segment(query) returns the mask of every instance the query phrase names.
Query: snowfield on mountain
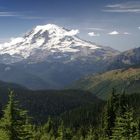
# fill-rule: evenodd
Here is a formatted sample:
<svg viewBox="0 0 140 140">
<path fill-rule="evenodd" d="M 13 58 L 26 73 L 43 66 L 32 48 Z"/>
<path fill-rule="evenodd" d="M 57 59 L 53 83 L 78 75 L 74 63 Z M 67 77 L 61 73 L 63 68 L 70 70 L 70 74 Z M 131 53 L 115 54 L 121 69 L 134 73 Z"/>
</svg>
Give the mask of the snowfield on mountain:
<svg viewBox="0 0 140 140">
<path fill-rule="evenodd" d="M 97 56 L 101 56 L 105 58 L 116 52 L 112 49 L 107 47 L 103 47 L 87 41 L 82 40 L 77 37 L 77 34 L 80 32 L 77 30 L 68 30 L 62 27 L 52 24 L 46 24 L 48 25 L 36 26 L 34 29 L 27 33 L 22 37 L 12 38 L 11 41 L 1 44 L 0 45 L 0 55 L 4 61 L 4 63 L 13 63 L 21 61 L 28 60 L 28 62 L 35 62 L 33 63 L 40 62 L 50 60 L 49 58 L 51 57 L 51 60 L 62 59 L 72 60 L 76 58 L 89 56 L 89 55 L 93 55 L 94 52 Z M 5 58 L 9 58 L 8 60 Z"/>
</svg>

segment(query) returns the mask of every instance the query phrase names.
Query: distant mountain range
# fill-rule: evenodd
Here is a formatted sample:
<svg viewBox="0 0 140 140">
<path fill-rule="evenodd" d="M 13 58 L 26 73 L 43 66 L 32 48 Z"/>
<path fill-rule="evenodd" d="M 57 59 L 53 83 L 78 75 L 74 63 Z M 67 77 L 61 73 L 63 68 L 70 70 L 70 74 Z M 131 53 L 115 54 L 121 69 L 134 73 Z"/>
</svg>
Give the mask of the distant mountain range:
<svg viewBox="0 0 140 140">
<path fill-rule="evenodd" d="M 125 91 L 127 94 L 140 93 L 140 46 L 139 48 L 135 48 L 121 53 L 115 56 L 114 56 L 110 59 L 106 59 L 103 61 L 106 66 L 103 72 L 100 72 L 96 74 L 94 73 L 84 77 L 79 80 L 73 84 L 70 88 L 78 89 L 83 90 L 89 91 L 96 95 L 97 96 L 103 99 L 107 99 L 108 98 L 110 94 L 112 89 L 115 88 L 119 94 Z"/>
<path fill-rule="evenodd" d="M 0 71 L 0 80 L 7 82 L 11 82 L 16 83 L 31 89 L 48 89 L 63 88 L 68 85 L 82 77 L 88 74 L 95 73 L 104 70 L 106 66 L 103 60 L 109 59 L 118 54 L 120 52 L 108 47 L 104 47 L 87 41 L 82 40 L 77 37 L 77 30 L 68 30 L 53 24 L 48 24 L 43 26 L 38 26 L 33 29 L 23 37 L 16 38 L 11 40 L 11 42 L 0 44 L 0 64 L 1 62 Z"/>
<path fill-rule="evenodd" d="M 140 46 L 139 48 L 135 48 L 121 53 L 118 55 L 117 55 L 110 60 L 112 61 L 109 61 L 108 71 L 110 69 L 116 69 L 120 68 L 129 67 L 135 65 L 140 65 Z"/>
</svg>

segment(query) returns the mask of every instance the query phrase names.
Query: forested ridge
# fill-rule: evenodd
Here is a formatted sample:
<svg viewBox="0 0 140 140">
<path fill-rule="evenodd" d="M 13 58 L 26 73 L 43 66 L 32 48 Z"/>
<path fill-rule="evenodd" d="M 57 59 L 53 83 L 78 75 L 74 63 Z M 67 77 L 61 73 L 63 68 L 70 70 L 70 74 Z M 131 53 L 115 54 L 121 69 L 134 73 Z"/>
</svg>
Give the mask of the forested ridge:
<svg viewBox="0 0 140 140">
<path fill-rule="evenodd" d="M 86 111 L 88 106 L 89 107 L 92 108 L 90 107 L 96 108 L 93 106 L 98 106 L 99 110 L 103 109 L 102 108 L 102 104 L 104 104 L 104 102 L 89 92 L 78 90 L 53 90 L 37 91 L 33 91 L 20 88 L 14 88 L 15 94 L 15 99 L 19 101 L 19 106 L 24 109 L 28 110 L 30 116 L 33 116 L 32 121 L 34 121 L 36 123 L 45 123 L 47 120 L 48 116 L 58 116 L 66 112 L 70 111 L 77 110 L 80 108 L 85 108 Z M 8 90 L 5 86 L 3 90 L 3 88 L 0 88 L 0 105 L 1 105 L 3 109 L 8 100 Z M 93 110 L 90 111 L 93 112 Z"/>
<path fill-rule="evenodd" d="M 140 111 L 139 107 L 140 103 L 139 104 L 140 94 L 126 95 L 124 90 L 123 93 L 116 93 L 115 89 L 112 90 L 114 91 L 110 91 L 110 96 L 107 101 L 100 103 L 100 107 L 96 104 L 89 104 L 86 106 L 77 107 L 77 108 L 66 111 L 60 115 L 47 117 L 47 121 L 44 123 L 36 123 L 32 121 L 34 116 L 30 116 L 28 110 L 22 109 L 19 102 L 15 99 L 15 94 L 11 91 L 9 94 L 9 99 L 7 103 L 3 108 L 3 111 L 1 112 L 0 127 L 0 140 L 140 140 Z M 42 120 L 39 121 L 42 122 Z"/>
</svg>

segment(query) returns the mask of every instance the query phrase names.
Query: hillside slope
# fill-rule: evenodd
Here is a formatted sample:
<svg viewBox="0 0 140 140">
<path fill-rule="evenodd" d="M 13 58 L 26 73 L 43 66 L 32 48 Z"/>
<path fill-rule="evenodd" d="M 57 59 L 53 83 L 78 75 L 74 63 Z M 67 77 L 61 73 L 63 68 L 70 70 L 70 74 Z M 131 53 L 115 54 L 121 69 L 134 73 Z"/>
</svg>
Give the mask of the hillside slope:
<svg viewBox="0 0 140 140">
<path fill-rule="evenodd" d="M 131 93 L 140 93 L 140 68 L 134 67 L 132 68 L 122 69 L 114 70 L 103 73 L 102 73 L 95 75 L 91 75 L 80 80 L 74 85 L 74 88 L 79 89 L 90 91 L 99 97 L 104 99 L 107 98 L 110 93 L 112 88 L 116 88 L 118 92 L 122 92 L 124 89 L 128 94 Z"/>
</svg>

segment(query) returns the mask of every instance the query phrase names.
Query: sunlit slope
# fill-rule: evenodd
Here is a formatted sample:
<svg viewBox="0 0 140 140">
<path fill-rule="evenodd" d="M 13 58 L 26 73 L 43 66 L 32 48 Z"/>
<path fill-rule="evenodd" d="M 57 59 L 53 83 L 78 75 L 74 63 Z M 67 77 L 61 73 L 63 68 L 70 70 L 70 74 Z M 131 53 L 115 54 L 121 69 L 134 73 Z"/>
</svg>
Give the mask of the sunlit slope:
<svg viewBox="0 0 140 140">
<path fill-rule="evenodd" d="M 86 90 L 90 91 L 95 94 L 99 97 L 104 98 L 108 97 L 112 88 L 115 88 L 118 92 L 122 92 L 124 89 L 126 93 L 140 93 L 140 68 L 129 68 L 127 69 L 122 69 L 114 70 L 99 74 L 95 75 L 91 75 L 82 79 L 75 84 L 74 87 L 74 88 Z"/>
</svg>

